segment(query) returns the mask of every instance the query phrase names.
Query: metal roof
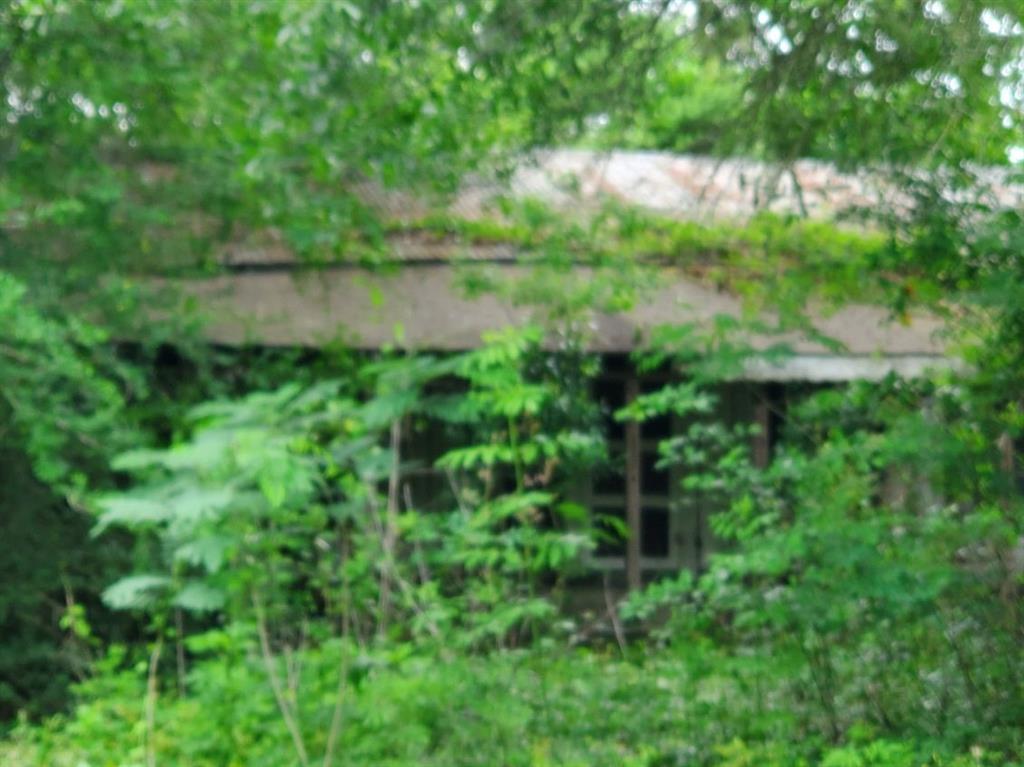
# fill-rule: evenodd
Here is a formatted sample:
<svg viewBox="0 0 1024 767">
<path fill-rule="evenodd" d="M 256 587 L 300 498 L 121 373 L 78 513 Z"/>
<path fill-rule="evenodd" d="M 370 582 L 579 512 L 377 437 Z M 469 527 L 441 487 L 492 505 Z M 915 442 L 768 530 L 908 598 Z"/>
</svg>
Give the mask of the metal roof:
<svg viewBox="0 0 1024 767">
<path fill-rule="evenodd" d="M 595 207 L 610 199 L 671 218 L 698 220 L 742 220 L 764 211 L 826 219 L 859 207 L 901 207 L 910 201 L 878 175 L 870 172 L 844 173 L 827 163 L 803 159 L 786 166 L 739 158 L 719 158 L 648 151 L 600 151 L 580 149 L 556 149 L 536 152 L 524 158 L 506 181 L 469 180 L 444 207 L 455 216 L 471 219 L 494 214 L 493 203 L 497 197 L 534 198 L 569 212 Z M 361 197 L 388 218 L 399 221 L 420 218 L 435 209 L 428 200 L 397 192 L 387 192 L 367 183 L 360 188 Z M 973 173 L 993 205 L 1011 208 L 1024 205 L 1024 189 L 1006 168 L 977 168 Z M 959 193 L 949 191 L 951 199 Z"/>
</svg>

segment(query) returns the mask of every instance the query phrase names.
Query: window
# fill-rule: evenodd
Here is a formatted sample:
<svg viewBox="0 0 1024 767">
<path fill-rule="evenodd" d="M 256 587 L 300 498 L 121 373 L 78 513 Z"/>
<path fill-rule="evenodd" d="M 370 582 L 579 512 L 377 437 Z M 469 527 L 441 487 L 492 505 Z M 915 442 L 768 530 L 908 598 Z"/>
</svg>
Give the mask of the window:
<svg viewBox="0 0 1024 767">
<path fill-rule="evenodd" d="M 593 511 L 604 534 L 594 552 L 593 563 L 596 568 L 621 570 L 627 566 L 627 542 L 622 533 L 629 530 L 628 517 L 629 506 L 627 428 L 637 428 L 636 474 L 639 487 L 639 513 L 635 533 L 639 540 L 639 570 L 647 574 L 685 568 L 699 570 L 707 565 L 708 556 L 722 544 L 714 538 L 709 519 L 714 510 L 715 499 L 681 491 L 683 468 L 658 469 L 658 442 L 683 431 L 687 424 L 678 417 L 665 416 L 629 427 L 613 418 L 613 413 L 625 405 L 629 385 L 641 392 L 655 391 L 670 380 L 667 374 L 636 379 L 625 356 L 607 358 L 606 372 L 595 382 L 595 396 L 605 412 L 609 449 L 609 465 L 594 473 L 583 490 L 584 500 Z M 762 428 L 751 444 L 753 460 L 765 466 L 780 425 L 784 391 L 780 384 L 724 383 L 716 391 L 719 401 L 715 417 L 728 424 L 757 423 Z"/>
<path fill-rule="evenodd" d="M 627 543 L 622 533 L 627 529 L 627 474 L 626 425 L 612 418 L 615 412 L 626 404 L 627 386 L 632 370 L 624 358 L 610 357 L 607 373 L 595 382 L 595 396 L 605 413 L 605 426 L 609 441 L 609 466 L 596 472 L 589 483 L 588 501 L 604 534 L 595 551 L 595 565 L 606 568 L 622 568 L 625 563 Z M 639 467 L 640 501 L 639 530 L 641 570 L 669 569 L 677 566 L 673 545 L 672 504 L 674 473 L 658 468 L 658 442 L 672 435 L 673 425 L 671 417 L 661 417 L 639 425 Z M 661 376 L 640 382 L 640 391 L 651 391 L 660 387 L 668 378 Z"/>
</svg>

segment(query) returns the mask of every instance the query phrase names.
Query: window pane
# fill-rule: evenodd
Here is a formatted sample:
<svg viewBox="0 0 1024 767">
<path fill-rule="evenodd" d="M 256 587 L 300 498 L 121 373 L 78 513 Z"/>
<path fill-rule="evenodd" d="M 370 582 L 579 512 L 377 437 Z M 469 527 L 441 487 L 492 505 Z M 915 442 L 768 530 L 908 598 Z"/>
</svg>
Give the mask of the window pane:
<svg viewBox="0 0 1024 767">
<path fill-rule="evenodd" d="M 655 469 L 659 456 L 651 450 L 643 454 L 641 472 L 642 470 L 641 489 L 642 494 L 666 496 L 670 494 L 670 475 L 668 471 Z"/>
<path fill-rule="evenodd" d="M 669 512 L 664 508 L 643 508 L 641 519 L 641 553 L 643 557 L 664 558 L 669 556 L 670 545 Z"/>
<path fill-rule="evenodd" d="M 602 378 L 595 382 L 595 398 L 602 408 L 605 414 L 605 427 L 610 440 L 620 440 L 624 438 L 624 425 L 614 419 L 614 413 L 625 405 L 625 395 L 624 384 L 621 380 Z"/>
<path fill-rule="evenodd" d="M 655 417 L 643 422 L 641 426 L 641 431 L 642 439 L 647 440 L 662 440 L 667 439 L 672 436 L 671 420 L 671 416 L 667 415 L 664 415 Z"/>
<path fill-rule="evenodd" d="M 624 499 L 626 490 L 625 483 L 625 477 L 622 471 L 609 468 L 600 472 L 595 478 L 593 486 L 593 492 L 600 495 L 613 495 Z"/>
</svg>

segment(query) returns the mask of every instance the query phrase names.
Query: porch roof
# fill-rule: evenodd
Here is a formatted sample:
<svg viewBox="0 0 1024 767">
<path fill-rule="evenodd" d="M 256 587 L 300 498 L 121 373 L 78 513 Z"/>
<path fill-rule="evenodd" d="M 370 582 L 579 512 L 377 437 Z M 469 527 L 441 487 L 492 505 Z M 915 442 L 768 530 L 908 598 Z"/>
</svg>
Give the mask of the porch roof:
<svg viewBox="0 0 1024 767">
<path fill-rule="evenodd" d="M 453 351 L 478 347 L 483 333 L 530 321 L 531 310 L 490 293 L 468 298 L 459 287 L 459 265 L 426 261 L 409 263 L 389 274 L 354 266 L 306 271 L 262 270 L 232 273 L 187 283 L 186 290 L 211 317 L 206 332 L 211 341 L 232 345 L 319 346 L 340 340 L 356 348 L 371 349 L 398 344 L 409 348 Z M 824 381 L 880 377 L 891 371 L 913 376 L 930 366 L 948 365 L 939 334 L 943 325 L 935 317 L 915 316 L 904 322 L 893 321 L 883 309 L 863 305 L 852 305 L 816 317 L 814 329 L 841 345 L 840 352 L 794 333 L 782 336 L 750 335 L 745 340 L 756 350 L 784 341 L 795 354 L 775 366 L 763 360 L 750 364 L 746 377 L 755 379 Z M 632 351 L 657 325 L 672 324 L 710 328 L 716 317 L 741 317 L 740 299 L 696 283 L 677 268 L 664 267 L 659 273 L 658 286 L 631 310 L 617 314 L 595 313 L 590 319 L 588 343 L 592 350 L 607 353 Z M 529 268 L 505 262 L 489 266 L 503 281 L 525 278 Z M 565 279 L 580 282 L 593 278 L 591 267 L 578 267 Z"/>
</svg>

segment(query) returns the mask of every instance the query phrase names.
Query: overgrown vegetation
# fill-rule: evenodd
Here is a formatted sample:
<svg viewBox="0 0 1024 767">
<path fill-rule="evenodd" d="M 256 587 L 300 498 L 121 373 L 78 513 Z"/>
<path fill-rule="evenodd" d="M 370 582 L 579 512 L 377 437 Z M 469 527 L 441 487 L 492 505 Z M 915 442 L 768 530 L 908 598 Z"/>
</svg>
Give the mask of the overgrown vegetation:
<svg viewBox="0 0 1024 767">
<path fill-rule="evenodd" d="M 1024 469 L 1024 284 L 1022 216 L 986 185 L 1012 186 L 1019 149 L 1024 20 L 1014 2 L 631 2 L 255 3 L 0 1 L 0 416 L 3 553 L 0 557 L 0 763 L 14 765 L 648 765 L 879 767 L 1024 765 Z M 266 231 L 310 268 L 332 260 L 379 261 L 391 234 L 443 239 L 455 249 L 499 241 L 517 246 L 522 278 L 513 285 L 470 263 L 461 274 L 466 290 L 495 293 L 532 310 L 533 322 L 489 336 L 478 349 L 445 356 L 394 349 L 234 350 L 208 348 L 190 308 L 139 275 L 217 273 L 223 248 Z M 745 222 L 671 221 L 613 204 L 575 216 L 523 199 L 474 222 L 436 213 L 469 172 L 498 181 L 525 149 L 571 143 L 755 155 L 784 175 L 788 163 L 809 156 L 874 175 L 897 193 L 901 204 L 826 221 L 763 214 Z M 755 425 L 722 415 L 719 399 L 753 355 L 785 356 L 785 344 L 755 352 L 748 337 L 811 328 L 811 311 L 870 301 L 900 321 L 924 309 L 944 317 L 959 365 L 926 376 L 801 389 L 773 420 L 775 453 L 754 455 Z M 629 594 L 609 575 L 597 586 L 601 608 L 574 603 L 599 551 L 622 539 L 622 521 L 587 503 L 581 485 L 614 469 L 617 429 L 674 422 L 658 442 L 659 467 L 677 477 L 679 501 L 709 507 L 716 552 L 692 571 L 665 572 Z M 656 329 L 628 363 L 655 381 L 630 402 L 602 401 L 595 386 L 609 360 L 591 352 L 591 317 L 640 306 L 668 267 L 745 299 L 749 315 Z M 388 204 L 427 198 L 422 210 L 389 210 Z"/>
<path fill-rule="evenodd" d="M 15 731 L 8 752 L 26 763 L 101 762 L 112 751 L 122 759 L 217 764 L 327 763 L 696 764 L 1009 764 L 1021 753 L 1020 478 L 1004 465 L 998 435 L 1006 422 L 970 413 L 973 394 L 963 382 L 882 382 L 811 395 L 792 418 L 786 446 L 766 471 L 751 465 L 745 430 L 726 430 L 712 419 L 713 394 L 698 381 L 651 391 L 618 415 L 653 419 L 666 410 L 695 417 L 690 428 L 662 443 L 663 462 L 686 465 L 686 491 L 718 499 L 715 533 L 733 544 L 699 577 L 687 572 L 633 595 L 621 608 L 622 625 L 652 631 L 645 641 L 592 633 L 560 600 L 597 533 L 590 514 L 570 501 L 571 480 L 605 457 L 584 382 L 596 365 L 538 350 L 539 332 L 499 336 L 481 350 L 453 359 L 402 357 L 366 363 L 355 377 L 202 405 L 192 413 L 188 439 L 166 450 L 126 452 L 114 466 L 139 478 L 134 489 L 98 498 L 98 530 L 125 527 L 150 544 L 139 570 L 108 587 L 106 602 L 148 616 L 148 652 L 118 646 L 79 690 L 81 702 L 71 721 Z M 463 436 L 437 460 L 433 479 L 406 451 L 411 430 L 446 426 Z M 902 496 L 885 497 L 885 486 L 897 476 Z"/>
</svg>

